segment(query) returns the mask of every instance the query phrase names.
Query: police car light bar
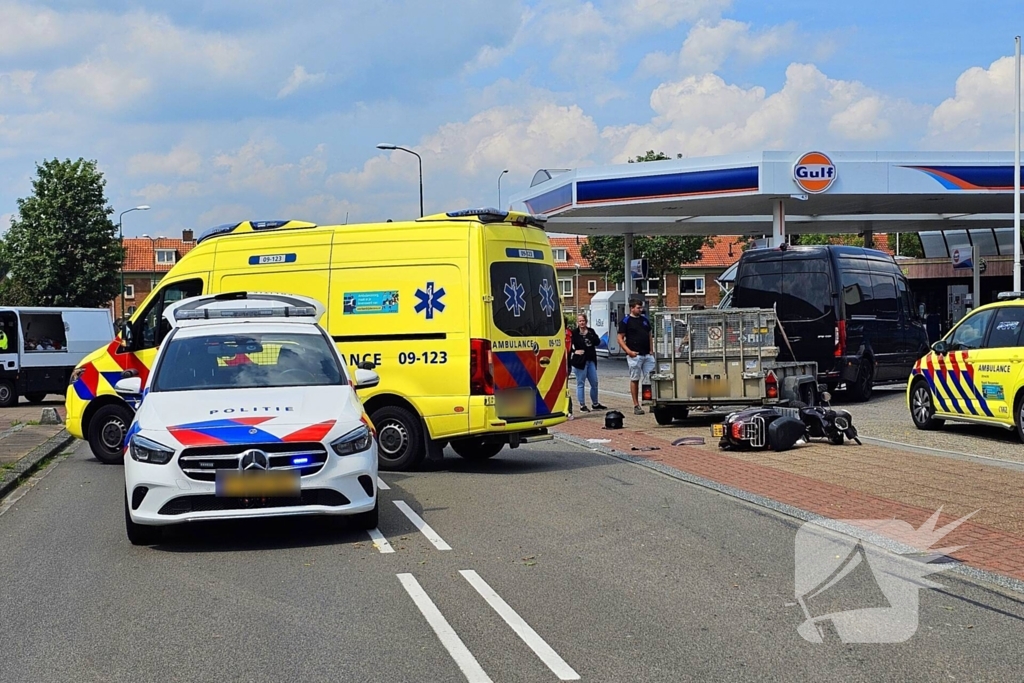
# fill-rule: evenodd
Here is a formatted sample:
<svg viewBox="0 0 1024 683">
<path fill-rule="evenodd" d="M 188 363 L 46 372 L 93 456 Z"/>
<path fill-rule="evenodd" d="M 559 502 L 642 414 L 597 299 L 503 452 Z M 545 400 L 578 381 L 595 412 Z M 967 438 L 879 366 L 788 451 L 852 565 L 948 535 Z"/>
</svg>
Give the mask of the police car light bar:
<svg viewBox="0 0 1024 683">
<path fill-rule="evenodd" d="M 1018 291 L 1009 291 L 1007 292 L 1002 292 L 997 295 L 997 300 L 1002 301 L 1006 301 L 1024 298 L 1024 292 Z"/>
<path fill-rule="evenodd" d="M 174 315 L 176 320 L 180 321 L 191 320 L 206 320 L 222 318 L 234 319 L 249 318 L 298 317 L 316 317 L 316 309 L 312 307 L 287 306 L 278 308 L 250 308 L 228 309 L 208 308 L 175 310 Z"/>
</svg>

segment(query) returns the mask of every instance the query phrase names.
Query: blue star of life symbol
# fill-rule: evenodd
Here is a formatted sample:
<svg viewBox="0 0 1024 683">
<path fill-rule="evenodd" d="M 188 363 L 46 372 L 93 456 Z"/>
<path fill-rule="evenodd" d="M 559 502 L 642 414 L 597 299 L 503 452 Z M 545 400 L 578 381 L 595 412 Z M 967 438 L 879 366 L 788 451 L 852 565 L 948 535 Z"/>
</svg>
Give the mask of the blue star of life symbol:
<svg viewBox="0 0 1024 683">
<path fill-rule="evenodd" d="M 425 291 L 422 289 L 417 289 L 415 295 L 419 302 L 415 305 L 414 310 L 417 314 L 425 311 L 425 317 L 429 320 L 434 317 L 434 311 L 443 312 L 445 308 L 445 304 L 440 300 L 445 296 L 445 290 L 443 287 L 435 289 L 435 282 L 427 282 Z"/>
<path fill-rule="evenodd" d="M 506 309 L 512 312 L 515 317 L 519 317 L 526 307 L 525 294 L 525 289 L 523 285 L 518 283 L 516 278 L 512 277 L 509 282 L 504 285 L 504 292 L 506 296 Z"/>
<path fill-rule="evenodd" d="M 551 317 L 556 306 L 554 295 L 554 290 L 546 278 L 543 279 L 540 287 L 541 303 L 541 307 L 545 312 L 548 317 Z"/>
</svg>

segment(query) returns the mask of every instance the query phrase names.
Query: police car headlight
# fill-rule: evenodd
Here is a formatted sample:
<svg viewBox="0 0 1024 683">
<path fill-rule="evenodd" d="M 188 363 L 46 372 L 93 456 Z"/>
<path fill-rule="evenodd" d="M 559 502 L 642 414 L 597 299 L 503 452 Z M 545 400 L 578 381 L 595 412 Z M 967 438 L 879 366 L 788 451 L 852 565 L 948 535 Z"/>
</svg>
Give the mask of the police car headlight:
<svg viewBox="0 0 1024 683">
<path fill-rule="evenodd" d="M 69 381 L 69 385 L 73 385 L 76 381 L 82 377 L 86 370 L 85 366 L 81 366 L 74 369 L 70 376 Z"/>
<path fill-rule="evenodd" d="M 370 446 L 372 442 L 372 437 L 370 431 L 365 425 L 361 426 L 350 432 L 340 437 L 331 443 L 332 448 L 339 456 L 345 456 L 367 450 Z"/>
<path fill-rule="evenodd" d="M 136 461 L 154 464 L 165 464 L 169 462 L 174 454 L 174 450 L 156 442 L 141 436 L 136 435 L 131 438 L 129 450 L 131 457 Z"/>
</svg>

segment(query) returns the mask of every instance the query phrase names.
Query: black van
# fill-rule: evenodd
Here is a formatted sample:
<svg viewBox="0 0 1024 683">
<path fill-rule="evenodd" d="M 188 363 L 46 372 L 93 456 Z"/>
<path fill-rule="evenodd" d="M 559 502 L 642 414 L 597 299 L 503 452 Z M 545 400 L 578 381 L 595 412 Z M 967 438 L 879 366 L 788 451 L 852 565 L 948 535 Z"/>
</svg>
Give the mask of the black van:
<svg viewBox="0 0 1024 683">
<path fill-rule="evenodd" d="M 781 360 L 790 360 L 790 350 L 782 336 L 785 332 L 797 360 L 818 362 L 819 380 L 832 387 L 844 382 L 850 396 L 856 400 L 868 400 L 873 384 L 906 381 L 916 360 L 928 351 L 928 340 L 925 327 L 914 306 L 907 281 L 892 257 L 881 251 L 856 247 L 829 245 L 758 249 L 745 252 L 740 260 L 731 302 L 732 307 L 776 308 L 780 324 L 775 331 Z"/>
</svg>

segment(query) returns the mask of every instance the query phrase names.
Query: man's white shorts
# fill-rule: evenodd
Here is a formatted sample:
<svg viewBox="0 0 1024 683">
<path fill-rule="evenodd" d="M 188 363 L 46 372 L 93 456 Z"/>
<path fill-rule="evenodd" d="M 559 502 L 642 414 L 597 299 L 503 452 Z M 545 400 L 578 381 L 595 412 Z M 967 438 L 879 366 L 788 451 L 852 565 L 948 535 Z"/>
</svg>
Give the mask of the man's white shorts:
<svg viewBox="0 0 1024 683">
<path fill-rule="evenodd" d="M 644 378 L 649 376 L 655 369 L 655 359 L 653 355 L 638 355 L 635 357 L 627 357 L 627 364 L 631 381 L 640 381 Z"/>
</svg>

